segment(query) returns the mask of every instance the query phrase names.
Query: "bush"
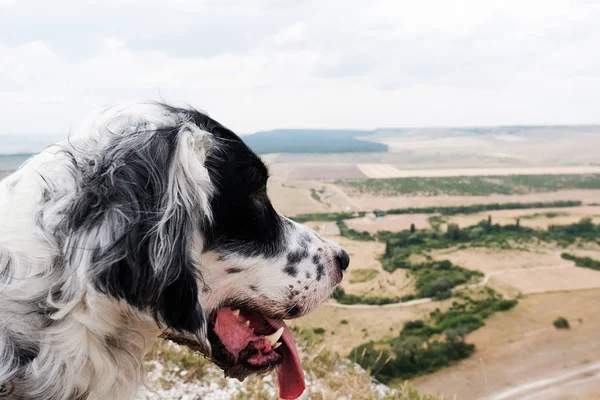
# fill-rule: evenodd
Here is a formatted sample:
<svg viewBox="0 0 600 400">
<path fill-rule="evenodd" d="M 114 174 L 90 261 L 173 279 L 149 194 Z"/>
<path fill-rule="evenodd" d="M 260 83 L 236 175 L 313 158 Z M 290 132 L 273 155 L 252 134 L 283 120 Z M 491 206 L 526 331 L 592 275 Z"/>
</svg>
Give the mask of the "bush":
<svg viewBox="0 0 600 400">
<path fill-rule="evenodd" d="M 322 335 L 325 333 L 325 329 L 324 328 L 316 327 L 318 328 L 313 328 L 313 331 L 315 334 Z"/>
<path fill-rule="evenodd" d="M 557 317 L 553 322 L 554 326 L 558 329 L 569 329 L 570 327 L 569 323 L 567 319 L 563 317 Z"/>
<path fill-rule="evenodd" d="M 580 257 L 567 253 L 562 253 L 561 256 L 562 258 L 567 260 L 574 261 L 576 266 L 587 268 L 600 271 L 600 261 L 595 260 L 589 257 Z"/>
<path fill-rule="evenodd" d="M 402 300 L 398 297 L 378 297 L 366 296 L 350 294 L 345 293 L 344 289 L 340 287 L 337 287 L 332 295 L 335 300 L 341 304 L 350 305 L 357 304 L 378 305 L 382 305 L 400 302 Z"/>
<path fill-rule="evenodd" d="M 450 261 L 444 260 L 444 261 L 424 263 L 419 266 L 413 266 L 411 269 L 416 278 L 416 298 L 427 298 L 432 297 L 438 300 L 449 298 L 451 295 L 451 290 L 455 287 L 482 276 L 483 274 L 478 271 L 472 271 L 453 265 Z"/>
</svg>

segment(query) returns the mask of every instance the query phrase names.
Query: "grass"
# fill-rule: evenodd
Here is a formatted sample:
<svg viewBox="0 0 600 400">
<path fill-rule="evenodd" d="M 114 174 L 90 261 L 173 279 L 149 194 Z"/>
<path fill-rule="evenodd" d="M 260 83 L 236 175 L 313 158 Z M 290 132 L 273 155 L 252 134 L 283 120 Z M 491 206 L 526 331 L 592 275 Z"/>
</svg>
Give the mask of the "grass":
<svg viewBox="0 0 600 400">
<path fill-rule="evenodd" d="M 310 330 L 291 328 L 299 348 L 303 368 L 307 376 L 307 394 L 309 399 L 332 400 L 340 398 L 375 400 L 443 400 L 440 396 L 422 395 L 406 382 L 402 384 L 395 390 L 383 395 L 377 395 L 372 388 L 373 377 L 359 366 L 341 356 L 326 349 L 322 344 L 322 336 Z M 209 361 L 187 349 L 164 340 L 157 340 L 146 360 L 146 369 L 158 368 L 157 363 L 160 364 L 161 372 L 157 381 L 151 383 L 155 388 L 166 390 L 186 383 L 203 384 L 206 388 L 215 386 L 223 388 L 235 384 L 238 389 L 232 398 L 239 400 L 264 400 L 276 398 L 275 374 L 248 377 L 243 383 L 225 378 L 220 370 Z"/>
<path fill-rule="evenodd" d="M 593 259 L 589 257 L 579 257 L 572 254 L 566 253 L 562 253 L 561 256 L 562 258 L 567 260 L 574 261 L 576 266 L 592 269 L 600 272 L 600 261 Z"/>
<path fill-rule="evenodd" d="M 349 283 L 362 283 L 370 281 L 374 279 L 379 275 L 379 271 L 372 269 L 352 269 L 350 275 Z"/>
<path fill-rule="evenodd" d="M 485 196 L 493 194 L 513 195 L 518 194 L 549 192 L 571 189 L 600 189 L 600 174 L 580 174 L 550 175 L 525 175 L 454 177 L 374 179 L 358 180 L 341 180 L 336 183 L 358 193 L 366 193 L 384 196 L 409 195 L 456 195 Z"/>
</svg>

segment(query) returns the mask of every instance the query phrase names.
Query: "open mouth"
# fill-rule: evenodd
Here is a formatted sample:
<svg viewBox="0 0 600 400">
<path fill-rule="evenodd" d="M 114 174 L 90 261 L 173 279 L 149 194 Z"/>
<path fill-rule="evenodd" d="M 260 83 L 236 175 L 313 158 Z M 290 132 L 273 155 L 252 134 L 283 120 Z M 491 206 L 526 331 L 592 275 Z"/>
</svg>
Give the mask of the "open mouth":
<svg viewBox="0 0 600 400">
<path fill-rule="evenodd" d="M 223 370 L 227 376 L 243 380 L 250 374 L 262 373 L 277 369 L 277 374 L 280 399 L 296 399 L 305 391 L 304 375 L 300 362 L 299 355 L 290 330 L 283 321 L 270 318 L 258 312 L 239 308 L 224 307 L 218 310 L 211 320 L 208 331 L 208 338 L 211 345 L 211 360 Z M 169 334 L 165 337 L 187 346 L 194 350 L 206 353 L 202 349 L 187 340 Z"/>
</svg>

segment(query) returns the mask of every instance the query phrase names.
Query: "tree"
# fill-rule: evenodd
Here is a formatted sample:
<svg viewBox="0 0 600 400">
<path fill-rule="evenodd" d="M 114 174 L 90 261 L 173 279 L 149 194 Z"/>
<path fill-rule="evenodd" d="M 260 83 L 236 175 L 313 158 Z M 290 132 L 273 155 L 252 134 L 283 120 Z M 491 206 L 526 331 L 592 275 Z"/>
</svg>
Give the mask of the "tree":
<svg viewBox="0 0 600 400">
<path fill-rule="evenodd" d="M 556 328 L 559 329 L 569 329 L 570 327 L 569 323 L 567 319 L 563 317 L 559 317 L 555 319 L 553 323 Z"/>
<path fill-rule="evenodd" d="M 492 225 L 492 217 L 490 214 L 488 217 L 488 226 L 491 227 Z"/>
<path fill-rule="evenodd" d="M 410 230 L 411 233 L 414 233 L 416 229 L 415 230 L 415 226 L 414 223 L 411 223 Z"/>
<path fill-rule="evenodd" d="M 456 241 L 460 239 L 461 234 L 460 229 L 458 225 L 453 223 L 449 223 L 447 227 L 447 235 L 448 239 Z"/>
</svg>

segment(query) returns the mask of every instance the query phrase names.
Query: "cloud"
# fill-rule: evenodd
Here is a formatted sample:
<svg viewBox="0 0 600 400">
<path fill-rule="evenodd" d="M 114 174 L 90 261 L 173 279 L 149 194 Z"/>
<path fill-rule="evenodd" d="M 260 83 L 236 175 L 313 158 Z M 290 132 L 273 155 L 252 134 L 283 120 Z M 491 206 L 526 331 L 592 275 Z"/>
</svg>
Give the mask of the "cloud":
<svg viewBox="0 0 600 400">
<path fill-rule="evenodd" d="M 420 1 L 374 0 L 367 3 L 356 0 L 290 1 L 278 0 L 225 0 L 217 2 L 182 0 L 35 1 L 19 2 L 0 0 L 0 110 L 0 133 L 65 133 L 92 109 L 121 100 L 164 98 L 169 101 L 194 104 L 239 132 L 289 127 L 370 128 L 381 126 L 412 126 L 579 123 L 600 123 L 595 105 L 600 101 L 600 56 L 595 50 L 600 44 L 600 7 L 593 2 L 541 1 L 507 1 L 494 3 L 477 1 Z"/>
</svg>

